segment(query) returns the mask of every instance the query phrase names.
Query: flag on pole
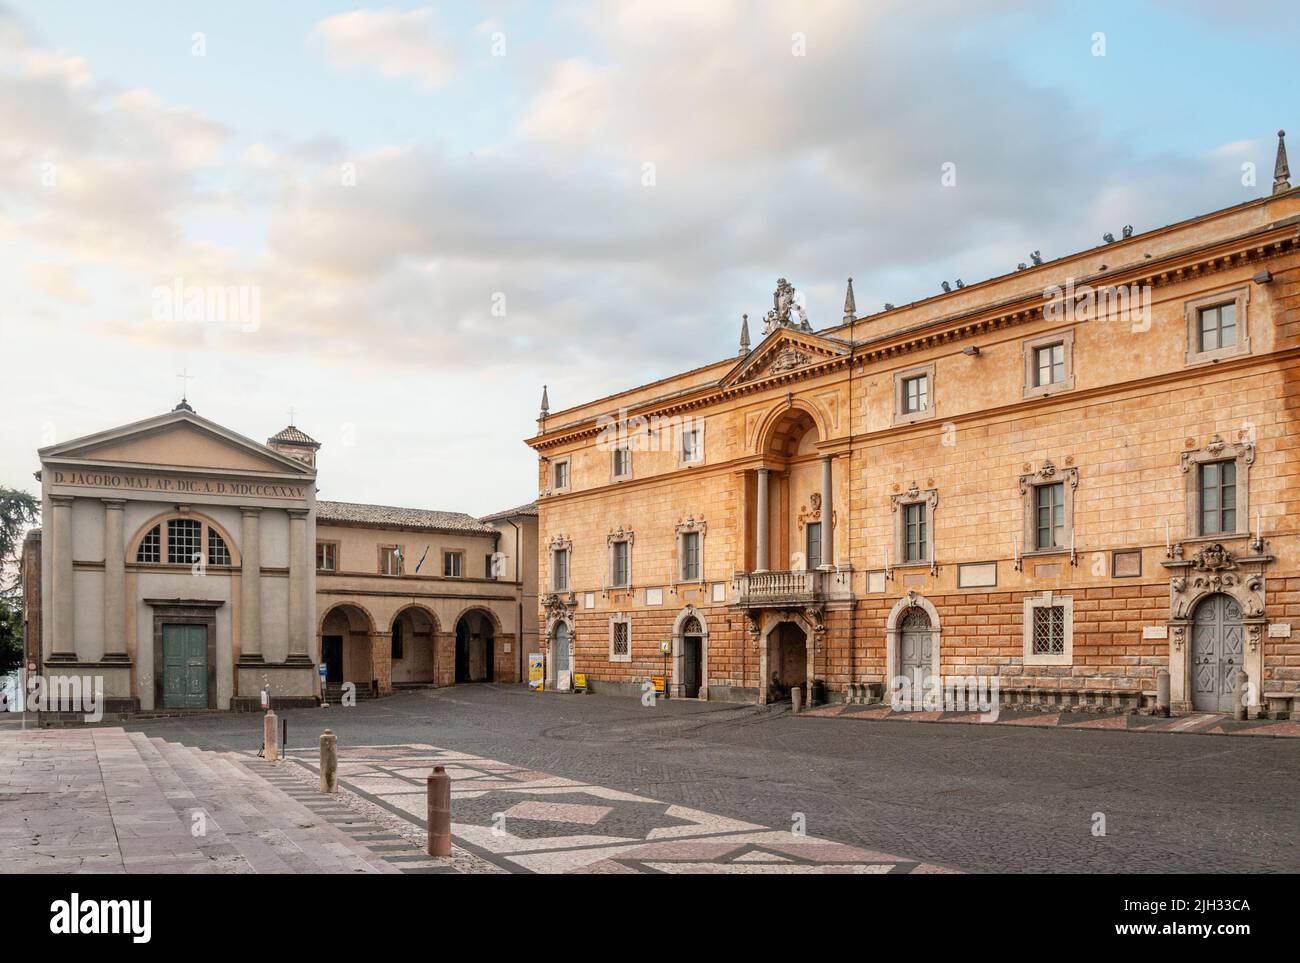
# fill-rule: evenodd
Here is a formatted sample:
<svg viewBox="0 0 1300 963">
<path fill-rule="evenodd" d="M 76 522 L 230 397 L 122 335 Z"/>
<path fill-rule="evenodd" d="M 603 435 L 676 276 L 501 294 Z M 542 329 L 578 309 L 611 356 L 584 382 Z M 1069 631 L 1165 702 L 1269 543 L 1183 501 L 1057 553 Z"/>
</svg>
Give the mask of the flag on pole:
<svg viewBox="0 0 1300 963">
<path fill-rule="evenodd" d="M 429 551 L 430 545 L 427 545 L 415 568 L 415 573 L 418 574 L 423 564 L 427 557 Z"/>
</svg>

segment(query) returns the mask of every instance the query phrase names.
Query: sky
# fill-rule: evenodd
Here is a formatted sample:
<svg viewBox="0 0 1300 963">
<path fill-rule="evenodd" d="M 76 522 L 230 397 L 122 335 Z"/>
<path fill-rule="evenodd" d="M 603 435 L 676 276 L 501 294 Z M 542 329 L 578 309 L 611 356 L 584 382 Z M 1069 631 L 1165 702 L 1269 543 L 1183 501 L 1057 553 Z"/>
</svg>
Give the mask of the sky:
<svg viewBox="0 0 1300 963">
<path fill-rule="evenodd" d="M 839 322 L 846 277 L 853 276 L 860 314 L 938 294 L 942 281 L 1000 276 L 1039 249 L 1047 260 L 1095 245 L 1127 224 L 1144 231 L 1268 193 L 1278 128 L 1300 129 L 1300 86 L 1293 75 L 1300 30 L 1290 4 L 1201 2 L 1049 3 L 673 0 L 647 2 L 398 4 L 218 2 L 0 2 L 0 485 L 36 490 L 37 448 L 165 412 L 186 392 L 199 414 L 260 441 L 292 421 L 319 441 L 319 497 L 487 514 L 534 498 L 537 458 L 522 441 L 534 432 L 543 383 L 554 411 L 735 355 L 741 314 L 763 315 L 779 276 L 795 284 L 815 328 Z"/>
</svg>

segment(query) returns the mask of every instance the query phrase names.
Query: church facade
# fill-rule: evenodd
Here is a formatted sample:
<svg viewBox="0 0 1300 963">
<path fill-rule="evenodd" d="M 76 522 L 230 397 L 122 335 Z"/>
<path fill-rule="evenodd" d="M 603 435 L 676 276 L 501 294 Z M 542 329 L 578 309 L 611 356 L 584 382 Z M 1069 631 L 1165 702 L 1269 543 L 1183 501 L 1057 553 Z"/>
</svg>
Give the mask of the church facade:
<svg viewBox="0 0 1300 963">
<path fill-rule="evenodd" d="M 1286 714 L 1300 707 L 1300 650 L 1290 624 L 1300 620 L 1300 446 L 1300 191 L 1291 187 L 1281 141 L 1274 190 L 1266 197 L 1106 244 L 1046 263 L 1037 255 L 1012 273 L 879 313 L 858 313 L 850 280 L 843 317 L 814 330 L 792 285 L 782 279 L 755 345 L 745 317 L 738 355 L 606 398 L 552 411 L 546 392 L 532 447 L 538 452 L 540 613 L 549 681 L 582 672 L 593 687 L 640 691 L 658 675 L 674 696 L 773 701 L 800 687 L 809 698 L 880 700 L 905 681 L 978 677 L 996 682 L 1003 704 L 1137 708 L 1154 702 L 1160 670 L 1169 671 L 1173 710 Z"/>
<path fill-rule="evenodd" d="M 42 449 L 39 453 L 43 525 L 25 541 L 26 629 L 29 666 L 42 680 L 91 679 L 107 712 L 251 709 L 260 706 L 264 691 L 275 706 L 314 704 L 350 683 L 361 696 L 390 693 L 395 685 L 517 680 L 519 673 L 518 645 L 537 630 L 522 608 L 530 560 L 514 533 L 529 527 L 528 506 L 484 522 L 459 512 L 440 512 L 317 500 L 316 442 L 292 425 L 261 444 L 201 417 L 186 401 L 163 415 Z"/>
</svg>

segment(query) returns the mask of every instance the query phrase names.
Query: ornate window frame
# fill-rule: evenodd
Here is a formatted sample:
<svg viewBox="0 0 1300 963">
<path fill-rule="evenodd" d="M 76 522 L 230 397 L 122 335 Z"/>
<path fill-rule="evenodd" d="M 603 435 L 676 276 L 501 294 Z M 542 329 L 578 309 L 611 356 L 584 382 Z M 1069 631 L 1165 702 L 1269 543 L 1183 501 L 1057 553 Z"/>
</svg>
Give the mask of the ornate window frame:
<svg viewBox="0 0 1300 963">
<path fill-rule="evenodd" d="M 1074 559 L 1075 513 L 1075 493 L 1078 483 L 1078 471 L 1076 467 L 1057 468 L 1050 459 L 1046 459 L 1037 471 L 1019 475 L 1023 521 L 1021 554 L 1026 557 L 1068 554 Z M 1055 483 L 1063 483 L 1064 523 L 1063 539 L 1067 544 L 1055 548 L 1039 549 L 1036 544 L 1036 512 L 1035 499 L 1038 488 Z"/>
<path fill-rule="evenodd" d="M 937 572 L 935 528 L 935 516 L 938 500 L 937 488 L 920 489 L 915 480 L 906 492 L 891 495 L 891 510 L 894 515 L 894 559 L 893 568 L 929 568 L 932 574 Z M 906 511 L 901 509 L 914 504 L 924 504 L 926 508 L 926 559 L 907 561 L 906 556 Z"/>
<path fill-rule="evenodd" d="M 1247 286 L 1212 293 L 1188 300 L 1184 304 L 1187 338 L 1185 356 L 1185 366 L 1211 363 L 1251 352 L 1249 336 L 1248 311 L 1251 287 Z M 1229 347 L 1204 351 L 1200 349 L 1200 310 L 1235 303 L 1238 335 L 1236 344 Z"/>
<path fill-rule="evenodd" d="M 1025 399 L 1047 396 L 1074 389 L 1075 381 L 1073 364 L 1074 328 L 1070 327 L 1022 341 L 1023 367 L 1023 395 Z M 1036 359 L 1037 350 L 1059 343 L 1063 345 L 1064 376 L 1062 381 L 1044 385 L 1035 385 Z"/>
<path fill-rule="evenodd" d="M 549 580 L 551 587 L 550 591 L 555 593 L 571 592 L 572 578 L 572 563 L 573 559 L 571 539 L 565 535 L 556 535 L 549 539 L 546 546 L 550 563 Z M 565 585 L 561 586 L 556 584 L 556 571 L 555 560 L 556 552 L 567 552 Z"/>
<path fill-rule="evenodd" d="M 893 400 L 893 418 L 892 422 L 893 426 L 906 425 L 934 418 L 936 414 L 935 375 L 935 363 L 930 363 L 899 370 L 894 373 Z M 905 385 L 909 380 L 922 376 L 927 379 L 927 407 L 918 412 L 906 412 L 904 402 Z"/>
<path fill-rule="evenodd" d="M 609 620 L 608 661 L 612 663 L 630 663 L 632 659 L 633 642 L 632 637 L 632 623 L 631 614 L 624 612 L 618 612 L 611 615 Z M 625 625 L 627 634 L 627 652 L 620 655 L 615 652 L 615 626 L 620 624 Z"/>
<path fill-rule="evenodd" d="M 675 584 L 702 584 L 705 580 L 705 545 L 707 530 L 707 522 L 702 518 L 698 520 L 691 514 L 683 521 L 679 521 L 675 527 L 675 536 L 677 560 Z M 698 572 L 695 578 L 688 578 L 685 569 L 684 535 L 694 533 L 699 535 Z"/>
<path fill-rule="evenodd" d="M 607 536 L 607 548 L 608 556 L 606 574 L 606 592 L 613 590 L 630 590 L 635 585 L 633 563 L 633 547 L 635 539 L 635 533 L 620 526 L 617 530 L 611 530 Z M 618 543 L 627 543 L 627 582 L 622 584 L 615 584 L 615 562 L 614 546 Z"/>
<path fill-rule="evenodd" d="M 1184 542 L 1211 542 L 1249 536 L 1250 516 L 1249 475 L 1255 456 L 1255 445 L 1251 442 L 1227 443 L 1216 432 L 1204 448 L 1181 452 L 1180 467 L 1186 478 L 1186 510 Z M 1200 534 L 1200 466 L 1208 462 L 1236 462 L 1236 531 Z"/>
<path fill-rule="evenodd" d="M 1024 600 L 1023 633 L 1023 665 L 1028 666 L 1073 666 L 1073 597 L 1069 595 L 1058 595 L 1049 590 L 1039 595 L 1027 595 Z M 1063 607 L 1064 627 L 1063 654 L 1037 654 L 1033 652 L 1033 634 L 1035 609 L 1057 607 Z"/>
</svg>

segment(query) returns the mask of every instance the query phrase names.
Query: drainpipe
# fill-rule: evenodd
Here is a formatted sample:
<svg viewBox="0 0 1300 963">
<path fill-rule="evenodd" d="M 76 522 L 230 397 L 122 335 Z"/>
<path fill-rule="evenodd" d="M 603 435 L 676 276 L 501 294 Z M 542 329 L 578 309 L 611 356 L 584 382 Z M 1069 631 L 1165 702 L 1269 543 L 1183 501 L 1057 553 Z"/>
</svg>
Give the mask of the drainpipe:
<svg viewBox="0 0 1300 963">
<path fill-rule="evenodd" d="M 516 644 L 518 649 L 517 656 L 517 682 L 523 682 L 524 658 L 523 599 L 524 587 L 521 564 L 521 528 L 510 518 L 505 519 L 515 530 L 515 543 L 516 551 L 515 555 L 516 575 L 515 580 L 519 588 L 519 601 L 517 605 L 517 621 Z"/>
</svg>

